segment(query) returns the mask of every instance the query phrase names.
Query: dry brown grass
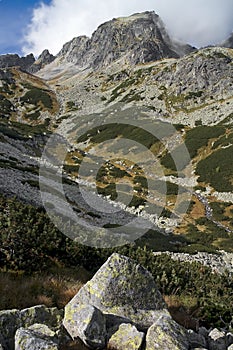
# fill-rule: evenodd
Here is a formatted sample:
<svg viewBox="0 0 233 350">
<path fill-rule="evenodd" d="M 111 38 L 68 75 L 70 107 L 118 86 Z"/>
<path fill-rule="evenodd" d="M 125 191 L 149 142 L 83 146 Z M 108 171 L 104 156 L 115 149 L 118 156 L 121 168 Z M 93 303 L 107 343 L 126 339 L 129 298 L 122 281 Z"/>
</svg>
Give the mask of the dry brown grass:
<svg viewBox="0 0 233 350">
<path fill-rule="evenodd" d="M 36 274 L 32 276 L 27 276 L 19 272 L 6 272 L 0 271 L 0 310 L 7 309 L 18 308 L 20 309 L 39 304 L 44 304 L 49 307 L 56 306 L 59 308 L 63 308 L 79 290 L 86 281 L 92 276 L 83 269 L 72 269 L 60 268 L 41 274 Z"/>
<path fill-rule="evenodd" d="M 195 298 L 184 296 L 171 295 L 169 296 L 164 296 L 165 301 L 168 307 L 168 309 L 173 319 L 178 323 L 188 329 L 192 329 L 196 331 L 198 328 L 198 321 L 195 317 L 195 314 L 197 310 L 197 301 Z"/>
</svg>

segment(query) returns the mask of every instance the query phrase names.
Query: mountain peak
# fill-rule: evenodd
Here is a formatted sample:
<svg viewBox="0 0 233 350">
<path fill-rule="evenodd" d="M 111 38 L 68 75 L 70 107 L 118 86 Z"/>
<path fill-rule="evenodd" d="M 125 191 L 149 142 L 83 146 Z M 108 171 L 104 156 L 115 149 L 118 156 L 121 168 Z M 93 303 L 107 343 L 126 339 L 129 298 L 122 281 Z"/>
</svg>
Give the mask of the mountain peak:
<svg viewBox="0 0 233 350">
<path fill-rule="evenodd" d="M 153 10 L 141 13 L 137 13 L 127 17 L 115 18 L 100 25 L 90 38 L 83 36 L 75 38 L 65 45 L 57 56 L 64 61 L 73 63 L 81 69 L 90 68 L 99 68 L 108 65 L 117 60 L 121 60 L 125 63 L 132 64 L 144 63 L 165 58 L 177 58 L 182 56 L 187 53 L 191 52 L 195 49 L 188 45 L 182 44 L 175 42 L 170 38 L 162 21 L 158 15 Z"/>
</svg>

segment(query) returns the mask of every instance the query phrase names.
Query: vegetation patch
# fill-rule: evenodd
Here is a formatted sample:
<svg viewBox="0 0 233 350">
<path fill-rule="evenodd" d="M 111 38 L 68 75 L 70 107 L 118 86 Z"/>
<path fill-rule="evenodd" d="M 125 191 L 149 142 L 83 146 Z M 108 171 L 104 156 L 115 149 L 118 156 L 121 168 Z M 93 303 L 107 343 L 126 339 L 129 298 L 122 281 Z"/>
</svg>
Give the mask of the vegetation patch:
<svg viewBox="0 0 233 350">
<path fill-rule="evenodd" d="M 214 152 L 209 156 L 198 163 L 196 167 L 196 173 L 199 177 L 197 182 L 203 182 L 208 183 L 216 190 L 220 192 L 231 192 L 233 189 L 233 183 L 232 179 L 233 169 L 233 146 L 228 147 L 230 148 L 219 149 Z"/>
<path fill-rule="evenodd" d="M 33 105 L 38 106 L 41 104 L 46 108 L 50 110 L 51 109 L 53 108 L 53 102 L 51 97 L 48 91 L 34 87 L 33 88 L 26 92 L 25 95 L 20 98 L 20 100 L 24 103 L 29 103 Z"/>
<path fill-rule="evenodd" d="M 81 245 L 71 240 L 59 232 L 57 228 L 52 224 L 44 210 L 20 203 L 15 198 L 9 199 L 0 196 L 0 267 L 5 270 L 0 276 L 1 285 L 5 287 L 1 289 L 0 300 L 0 309 L 22 308 L 41 303 L 51 306 L 63 307 L 77 292 L 83 282 L 77 269 L 85 268 L 90 272 L 89 276 L 85 272 L 85 279 L 90 278 L 92 273 L 98 270 L 105 261 L 114 251 L 130 257 L 149 270 L 153 275 L 161 293 L 171 300 L 176 298 L 176 303 L 185 310 L 186 314 L 196 318 L 200 324 L 208 328 L 213 327 L 223 327 L 229 330 L 233 312 L 233 304 L 232 295 L 233 281 L 229 274 L 220 275 L 199 263 L 191 263 L 174 261 L 166 254 L 155 256 L 152 251 L 145 246 L 140 246 L 136 244 L 110 249 L 98 249 Z M 162 238 L 165 249 L 172 237 L 163 236 L 155 232 L 149 232 L 147 238 L 154 239 L 154 244 L 159 243 Z M 177 249 L 178 245 L 171 245 L 171 249 Z M 186 302 L 192 299 L 192 307 Z M 169 307 L 175 306 L 170 302 Z M 185 244 L 185 238 L 181 243 Z"/>
</svg>

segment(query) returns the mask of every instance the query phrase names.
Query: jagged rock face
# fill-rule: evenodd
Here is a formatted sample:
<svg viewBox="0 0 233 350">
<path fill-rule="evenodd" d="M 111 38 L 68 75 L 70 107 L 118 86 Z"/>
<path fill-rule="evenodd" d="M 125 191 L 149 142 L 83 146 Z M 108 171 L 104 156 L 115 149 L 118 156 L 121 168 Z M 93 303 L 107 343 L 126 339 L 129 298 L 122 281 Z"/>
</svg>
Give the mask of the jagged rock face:
<svg viewBox="0 0 233 350">
<path fill-rule="evenodd" d="M 233 32 L 228 39 L 224 41 L 221 45 L 223 47 L 229 48 L 233 48 Z"/>
<path fill-rule="evenodd" d="M 48 50 L 44 50 L 38 58 L 36 61 L 32 53 L 24 57 L 20 57 L 19 55 L 15 54 L 11 54 L 1 55 L 0 58 L 0 68 L 19 67 L 24 71 L 31 73 L 35 73 L 45 66 L 47 64 L 51 63 L 55 58 L 56 57 L 51 54 L 50 54 Z"/>
<path fill-rule="evenodd" d="M 140 14 L 136 14 L 129 17 L 114 19 L 99 26 L 90 39 L 84 36 L 79 37 L 74 39 L 65 45 L 57 56 L 68 62 L 74 63 L 83 68 L 98 68 L 102 66 L 106 66 L 116 60 L 123 58 L 124 62 L 132 64 L 143 63 L 171 57 L 177 58 L 195 49 L 190 46 L 172 42 L 168 35 L 160 17 L 153 12 L 147 12 Z"/>
<path fill-rule="evenodd" d="M 177 96 L 181 96 L 187 94 L 184 102 L 190 101 L 193 92 L 201 97 L 200 101 L 204 101 L 204 98 L 209 99 L 214 96 L 225 95 L 230 97 L 232 93 L 232 78 L 233 70 L 231 53 L 225 49 L 219 48 L 206 48 L 183 58 L 178 60 L 167 69 L 162 70 L 155 77 L 156 81 L 160 83 L 168 90 L 171 95 L 171 92 Z"/>
<path fill-rule="evenodd" d="M 51 54 L 50 53 L 47 49 L 45 49 L 38 58 L 27 70 L 27 71 L 31 73 L 35 73 L 45 66 L 53 61 L 54 61 L 55 58 L 56 57 Z"/>
<path fill-rule="evenodd" d="M 33 55 L 34 54 L 30 54 L 25 57 L 19 57 L 19 55 L 15 54 L 7 54 L 5 55 L 1 55 L 0 58 L 0 68 L 14 67 L 15 66 L 19 67 L 23 70 L 27 71 L 31 65 L 35 62 L 35 59 Z"/>
</svg>

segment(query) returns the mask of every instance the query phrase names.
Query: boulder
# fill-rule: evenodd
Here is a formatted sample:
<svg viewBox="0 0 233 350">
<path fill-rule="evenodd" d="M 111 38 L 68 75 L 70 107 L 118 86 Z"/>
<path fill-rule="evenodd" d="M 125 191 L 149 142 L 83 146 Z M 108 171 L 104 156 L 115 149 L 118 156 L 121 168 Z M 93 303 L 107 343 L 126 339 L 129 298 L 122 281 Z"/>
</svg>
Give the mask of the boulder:
<svg viewBox="0 0 233 350">
<path fill-rule="evenodd" d="M 41 333 L 42 332 L 37 329 L 36 331 L 32 329 L 19 328 L 16 333 L 15 338 L 15 350 L 58 350 L 58 346 L 57 342 L 54 341 L 54 337 L 49 336 Z"/>
<path fill-rule="evenodd" d="M 233 334 L 230 332 L 229 331 L 226 335 L 226 340 L 227 346 L 233 345 Z"/>
<path fill-rule="evenodd" d="M 207 344 L 206 340 L 204 336 L 195 332 L 192 330 L 188 330 L 187 333 L 189 343 L 192 349 L 193 348 L 206 348 Z"/>
<path fill-rule="evenodd" d="M 108 343 L 108 345 L 111 349 L 122 350 L 137 350 L 141 349 L 141 348 L 145 335 L 143 332 L 139 332 L 136 327 L 128 323 L 126 324 L 122 324 L 120 325 L 118 330 L 113 334 Z"/>
<path fill-rule="evenodd" d="M 165 303 L 157 287 L 151 274 L 146 269 L 139 265 L 133 260 L 127 257 L 114 253 L 109 258 L 101 268 L 97 272 L 92 279 L 83 286 L 73 299 L 69 302 L 65 308 L 64 326 L 68 329 L 74 327 L 75 319 L 75 314 L 74 310 L 78 310 L 84 305 L 93 305 L 104 313 L 110 315 L 124 318 L 129 320 L 137 326 L 139 330 L 145 330 L 151 326 L 162 314 L 170 315 L 168 311 Z"/>
<path fill-rule="evenodd" d="M 14 309 L 12 310 L 0 311 L 0 343 L 4 349 L 13 349 L 14 347 L 14 336 L 16 331 L 21 325 L 20 314 L 19 310 Z"/>
<path fill-rule="evenodd" d="M 56 333 L 47 326 L 48 325 L 42 324 L 33 324 L 33 325 L 28 328 L 28 329 L 40 334 L 44 335 L 51 338 L 55 338 L 53 339 L 56 340 Z"/>
<path fill-rule="evenodd" d="M 233 344 L 231 345 L 226 349 L 229 350 L 233 350 Z"/>
<path fill-rule="evenodd" d="M 21 311 L 20 312 L 21 323 L 22 327 L 27 328 L 36 323 L 42 324 L 46 324 L 52 329 L 58 329 L 62 323 L 63 312 L 54 307 L 55 308 L 48 308 L 44 305 L 38 305 L 23 310 Z"/>
<path fill-rule="evenodd" d="M 189 350 L 189 343 L 187 337 L 186 330 L 169 317 L 165 316 L 162 316 L 149 328 L 147 333 L 146 340 L 146 350 L 153 350 L 157 349 L 166 350 Z"/>
<path fill-rule="evenodd" d="M 226 350 L 227 348 L 226 342 L 225 333 L 221 331 L 216 328 L 212 330 L 211 331 L 208 336 L 208 341 L 209 349 L 212 350 Z"/>
<path fill-rule="evenodd" d="M 68 304 L 66 308 L 66 316 L 64 320 L 64 325 L 69 334 L 74 339 L 79 337 L 84 343 L 84 344 L 93 349 L 98 348 L 104 348 L 106 344 L 107 336 L 106 325 L 106 321 L 105 317 L 101 311 L 95 307 L 91 305 L 85 305 L 78 303 L 80 304 Z"/>
<path fill-rule="evenodd" d="M 22 327 L 27 328 L 31 326 L 36 323 L 42 324 L 40 323 L 46 324 L 54 330 L 58 330 L 62 323 L 63 312 L 55 308 L 48 308 L 44 305 L 38 305 L 33 307 L 22 310 L 22 311 L 14 309 L 12 310 L 0 311 L 0 344 L 8 350 L 14 349 L 14 337 L 17 329 Z"/>
</svg>

